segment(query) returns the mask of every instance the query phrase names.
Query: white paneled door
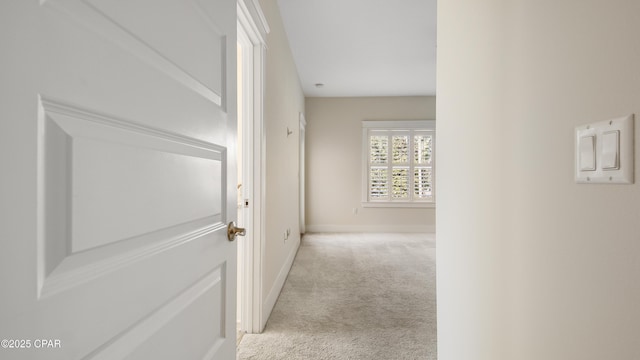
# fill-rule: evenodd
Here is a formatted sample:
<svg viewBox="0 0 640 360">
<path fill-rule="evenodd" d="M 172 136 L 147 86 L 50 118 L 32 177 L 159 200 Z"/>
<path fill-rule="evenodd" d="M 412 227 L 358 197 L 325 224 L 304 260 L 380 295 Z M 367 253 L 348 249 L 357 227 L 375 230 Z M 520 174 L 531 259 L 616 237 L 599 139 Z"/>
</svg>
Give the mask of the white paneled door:
<svg viewBox="0 0 640 360">
<path fill-rule="evenodd" d="M 236 217 L 235 143 L 236 139 L 236 0 L 3 0 L 0 4 L 0 336 L 0 359 L 216 359 L 235 360 L 236 243 L 227 240 L 226 225 Z"/>
</svg>

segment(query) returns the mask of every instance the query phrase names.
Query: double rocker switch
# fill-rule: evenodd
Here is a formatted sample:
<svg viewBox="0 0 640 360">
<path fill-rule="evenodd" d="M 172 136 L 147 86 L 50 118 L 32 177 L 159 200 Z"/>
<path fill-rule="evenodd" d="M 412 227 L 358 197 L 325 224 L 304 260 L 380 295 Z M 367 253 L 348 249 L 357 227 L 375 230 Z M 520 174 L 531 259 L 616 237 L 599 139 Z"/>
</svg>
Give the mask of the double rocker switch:
<svg viewBox="0 0 640 360">
<path fill-rule="evenodd" d="M 619 129 L 602 133 L 601 140 L 600 166 L 604 171 L 618 170 L 620 167 L 619 155 L 620 145 L 619 147 L 620 133 Z M 595 135 L 582 136 L 580 139 L 580 171 L 595 171 L 597 165 L 596 148 L 597 136 Z"/>
<path fill-rule="evenodd" d="M 576 172 L 575 179 L 577 183 L 608 183 L 633 184 L 634 180 L 634 115 L 622 117 L 575 127 Z"/>
</svg>

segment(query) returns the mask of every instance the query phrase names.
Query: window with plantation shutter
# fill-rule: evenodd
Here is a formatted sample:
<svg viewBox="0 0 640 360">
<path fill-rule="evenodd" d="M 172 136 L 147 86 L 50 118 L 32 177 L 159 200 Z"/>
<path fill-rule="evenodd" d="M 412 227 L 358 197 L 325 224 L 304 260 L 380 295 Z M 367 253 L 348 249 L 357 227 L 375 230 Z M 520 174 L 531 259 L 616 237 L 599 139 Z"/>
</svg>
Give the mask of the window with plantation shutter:
<svg viewBox="0 0 640 360">
<path fill-rule="evenodd" d="M 434 187 L 435 171 L 435 121 L 429 120 L 419 121 L 363 121 L 363 206 L 398 207 L 431 207 L 435 205 Z"/>
</svg>

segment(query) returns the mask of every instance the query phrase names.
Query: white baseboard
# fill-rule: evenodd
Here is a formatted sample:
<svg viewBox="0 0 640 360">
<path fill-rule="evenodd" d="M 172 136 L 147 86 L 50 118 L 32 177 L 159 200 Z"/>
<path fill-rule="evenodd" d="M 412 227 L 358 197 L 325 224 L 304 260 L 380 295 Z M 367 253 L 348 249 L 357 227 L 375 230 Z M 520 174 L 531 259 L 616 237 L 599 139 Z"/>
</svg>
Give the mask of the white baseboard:
<svg viewBox="0 0 640 360">
<path fill-rule="evenodd" d="M 292 249 L 281 269 L 276 279 L 263 304 L 263 315 L 262 320 L 261 329 L 264 329 L 265 325 L 274 307 L 288 275 L 300 245 L 300 241 L 299 240 L 295 246 Z"/>
<path fill-rule="evenodd" d="M 349 233 L 359 232 L 364 233 L 436 233 L 435 225 L 397 226 L 399 225 L 358 225 L 354 226 L 334 225 L 312 225 L 308 224 L 306 227 L 306 232 L 311 233 L 321 233 L 325 232 L 330 233 L 338 233 L 342 232 Z"/>
</svg>

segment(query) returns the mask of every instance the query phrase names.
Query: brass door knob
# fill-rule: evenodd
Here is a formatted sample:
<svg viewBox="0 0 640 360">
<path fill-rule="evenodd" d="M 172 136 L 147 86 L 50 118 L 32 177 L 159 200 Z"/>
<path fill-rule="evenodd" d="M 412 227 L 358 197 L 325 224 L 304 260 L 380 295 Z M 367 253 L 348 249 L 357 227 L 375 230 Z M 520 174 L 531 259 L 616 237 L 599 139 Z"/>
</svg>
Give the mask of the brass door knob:
<svg viewBox="0 0 640 360">
<path fill-rule="evenodd" d="M 228 225 L 227 236 L 228 234 L 228 240 L 230 241 L 234 241 L 237 235 L 238 236 L 245 236 L 246 232 L 245 228 L 236 227 L 235 223 L 231 221 Z"/>
</svg>

